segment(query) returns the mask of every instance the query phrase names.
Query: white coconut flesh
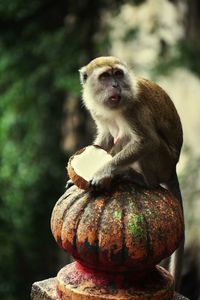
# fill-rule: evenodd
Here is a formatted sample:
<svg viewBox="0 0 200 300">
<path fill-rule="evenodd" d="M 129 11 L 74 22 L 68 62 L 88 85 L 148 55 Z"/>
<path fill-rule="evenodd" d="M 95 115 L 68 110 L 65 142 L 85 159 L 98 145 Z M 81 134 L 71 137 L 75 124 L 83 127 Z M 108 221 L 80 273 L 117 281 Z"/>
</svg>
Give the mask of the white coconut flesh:
<svg viewBox="0 0 200 300">
<path fill-rule="evenodd" d="M 77 155 L 75 155 L 71 162 L 71 165 L 77 175 L 81 176 L 83 178 L 87 181 L 90 181 L 93 177 L 94 174 L 104 165 L 112 159 L 112 156 L 102 149 L 94 146 L 87 146 L 83 152 Z"/>
</svg>

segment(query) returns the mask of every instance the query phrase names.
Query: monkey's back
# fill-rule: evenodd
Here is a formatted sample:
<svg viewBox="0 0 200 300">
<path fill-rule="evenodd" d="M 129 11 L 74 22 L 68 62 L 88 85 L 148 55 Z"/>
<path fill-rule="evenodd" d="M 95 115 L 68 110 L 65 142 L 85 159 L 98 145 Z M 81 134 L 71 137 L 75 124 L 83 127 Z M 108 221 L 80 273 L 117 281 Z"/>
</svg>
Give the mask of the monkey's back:
<svg viewBox="0 0 200 300">
<path fill-rule="evenodd" d="M 158 134 L 160 138 L 166 142 L 166 144 L 176 153 L 174 153 L 178 160 L 183 141 L 183 135 L 181 121 L 173 102 L 164 90 L 160 86 L 155 83 L 145 79 L 139 77 L 138 82 L 138 94 L 139 102 L 143 105 L 148 107 L 151 113 L 153 123 Z"/>
</svg>

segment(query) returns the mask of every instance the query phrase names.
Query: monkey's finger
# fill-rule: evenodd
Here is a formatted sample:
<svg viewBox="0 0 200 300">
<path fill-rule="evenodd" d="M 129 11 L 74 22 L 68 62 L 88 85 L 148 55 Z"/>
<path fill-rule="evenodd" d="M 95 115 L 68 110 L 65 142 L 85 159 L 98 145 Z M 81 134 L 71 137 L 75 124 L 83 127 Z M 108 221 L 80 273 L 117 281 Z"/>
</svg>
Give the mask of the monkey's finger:
<svg viewBox="0 0 200 300">
<path fill-rule="evenodd" d="M 89 184 L 92 189 L 96 191 L 99 191 L 101 188 L 101 181 L 95 178 L 94 178 L 90 180 Z"/>
<path fill-rule="evenodd" d="M 96 186 L 92 185 L 89 186 L 89 191 L 93 193 L 98 192 L 98 188 Z"/>
<path fill-rule="evenodd" d="M 89 186 L 92 188 L 96 188 L 98 186 L 97 182 L 92 179 L 89 183 Z"/>
<path fill-rule="evenodd" d="M 88 185 L 90 190 L 94 190 L 95 187 L 91 179 L 88 183 Z"/>
<path fill-rule="evenodd" d="M 65 189 L 68 189 L 75 184 L 71 181 L 73 180 L 68 180 L 65 187 L 67 188 Z"/>
</svg>

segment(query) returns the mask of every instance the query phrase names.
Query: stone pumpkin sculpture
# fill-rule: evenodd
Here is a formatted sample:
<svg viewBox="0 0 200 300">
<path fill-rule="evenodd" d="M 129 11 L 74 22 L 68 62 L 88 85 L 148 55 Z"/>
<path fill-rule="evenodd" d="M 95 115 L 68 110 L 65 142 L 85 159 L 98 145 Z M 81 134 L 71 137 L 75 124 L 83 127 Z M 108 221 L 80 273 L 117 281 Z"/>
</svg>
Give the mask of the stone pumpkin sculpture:
<svg viewBox="0 0 200 300">
<path fill-rule="evenodd" d="M 123 180 L 118 177 L 110 183 L 110 188 L 106 191 L 94 191 L 88 190 L 88 182 L 90 174 L 84 175 L 85 166 L 81 167 L 81 159 L 85 160 L 90 173 L 94 172 L 91 165 L 92 153 L 84 148 L 77 152 L 69 161 L 68 170 L 72 179 L 79 187 L 75 185 L 68 189 L 55 205 L 51 220 L 51 227 L 53 235 L 59 246 L 73 256 L 76 262 L 67 266 L 58 273 L 58 291 L 61 299 L 163 299 L 171 299 L 173 295 L 173 279 L 169 273 L 160 267 L 156 266 L 161 260 L 171 255 L 178 246 L 184 234 L 184 224 L 181 206 L 176 198 L 169 192 L 161 187 L 152 189 L 148 189 L 138 186 L 127 180 Z M 72 162 L 76 155 L 79 162 Z M 98 154 L 96 160 L 98 163 Z"/>
</svg>

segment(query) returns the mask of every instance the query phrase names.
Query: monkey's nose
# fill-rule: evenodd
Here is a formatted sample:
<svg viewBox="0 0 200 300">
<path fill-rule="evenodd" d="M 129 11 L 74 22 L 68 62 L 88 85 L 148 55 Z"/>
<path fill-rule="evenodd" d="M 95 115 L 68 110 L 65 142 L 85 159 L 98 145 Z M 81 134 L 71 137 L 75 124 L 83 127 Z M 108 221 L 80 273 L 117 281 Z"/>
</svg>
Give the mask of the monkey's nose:
<svg viewBox="0 0 200 300">
<path fill-rule="evenodd" d="M 118 88 L 119 86 L 118 82 L 115 80 L 113 80 L 112 83 L 112 87 L 114 88 Z"/>
</svg>

